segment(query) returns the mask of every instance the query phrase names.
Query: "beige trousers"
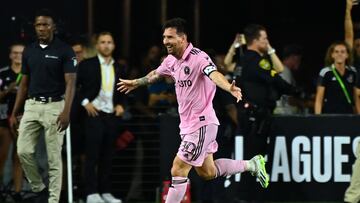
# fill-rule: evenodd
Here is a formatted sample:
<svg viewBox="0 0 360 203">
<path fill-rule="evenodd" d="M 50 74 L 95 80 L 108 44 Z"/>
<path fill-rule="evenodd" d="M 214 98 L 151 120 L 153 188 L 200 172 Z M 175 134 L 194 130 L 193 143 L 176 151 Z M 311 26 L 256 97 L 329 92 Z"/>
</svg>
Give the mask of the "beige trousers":
<svg viewBox="0 0 360 203">
<path fill-rule="evenodd" d="M 49 169 L 49 203 L 59 203 L 62 181 L 62 164 L 61 151 L 63 143 L 64 133 L 66 132 L 58 132 L 56 121 L 59 115 L 63 111 L 64 101 L 46 103 L 42 103 L 31 99 L 27 99 L 25 105 L 24 114 L 20 122 L 19 131 L 19 136 L 17 142 L 17 151 L 23 169 L 28 180 L 31 185 L 33 191 L 36 192 L 42 191 L 45 187 L 42 178 L 39 173 L 37 162 L 34 157 L 36 144 L 37 144 L 40 132 L 43 127 L 45 134 L 45 140 L 47 152 Z"/>
</svg>

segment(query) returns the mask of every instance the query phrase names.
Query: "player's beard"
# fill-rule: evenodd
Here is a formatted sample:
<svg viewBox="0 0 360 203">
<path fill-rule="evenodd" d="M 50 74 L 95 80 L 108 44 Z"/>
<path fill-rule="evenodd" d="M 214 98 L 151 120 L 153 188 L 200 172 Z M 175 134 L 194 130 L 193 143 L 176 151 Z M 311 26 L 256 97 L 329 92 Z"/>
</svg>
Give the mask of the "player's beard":
<svg viewBox="0 0 360 203">
<path fill-rule="evenodd" d="M 179 45 L 178 46 L 174 45 L 170 45 L 169 48 L 167 45 L 166 48 L 169 55 L 172 55 L 177 58 L 180 57 L 181 57 L 180 54 L 181 53 Z"/>
</svg>

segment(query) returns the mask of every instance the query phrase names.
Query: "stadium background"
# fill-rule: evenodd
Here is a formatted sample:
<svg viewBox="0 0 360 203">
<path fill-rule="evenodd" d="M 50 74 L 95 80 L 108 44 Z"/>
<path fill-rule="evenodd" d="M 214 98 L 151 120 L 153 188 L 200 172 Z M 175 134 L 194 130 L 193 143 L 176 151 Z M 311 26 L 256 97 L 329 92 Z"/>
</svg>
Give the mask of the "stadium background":
<svg viewBox="0 0 360 203">
<path fill-rule="evenodd" d="M 235 33 L 241 32 L 245 25 L 249 23 L 258 23 L 267 26 L 271 44 L 279 50 L 284 44 L 297 43 L 304 46 L 304 58 L 299 76 L 301 82 L 306 85 L 308 90 L 314 91 L 314 79 L 322 66 L 326 48 L 333 40 L 343 40 L 343 25 L 345 6 L 345 0 L 314 1 L 306 0 L 289 1 L 283 0 L 231 0 L 227 1 L 205 0 L 91 0 L 68 0 L 56 1 L 52 0 L 20 1 L 7 1 L 3 1 L 0 10 L 0 22 L 2 26 L 0 33 L 0 65 L 7 65 L 7 49 L 9 44 L 23 36 L 27 41 L 33 37 L 32 17 L 37 9 L 46 7 L 52 9 L 59 19 L 59 32 L 65 39 L 74 36 L 87 36 L 91 31 L 95 33 L 104 30 L 109 30 L 115 34 L 117 43 L 116 56 L 123 56 L 128 58 L 131 64 L 139 64 L 139 59 L 152 44 L 161 44 L 161 18 L 184 17 L 193 29 L 191 31 L 193 40 L 197 46 L 203 49 L 211 48 L 220 53 L 225 53 L 233 40 Z M 161 2 L 167 2 L 165 16 L 161 14 Z M 353 13 L 359 13 L 360 6 L 355 6 Z M 360 20 L 360 15 L 353 15 L 355 22 Z M 91 14 L 94 20 L 89 23 L 88 18 Z M 127 28 L 125 23 L 128 18 L 130 23 Z M 125 30 L 129 31 L 126 35 Z"/>
</svg>

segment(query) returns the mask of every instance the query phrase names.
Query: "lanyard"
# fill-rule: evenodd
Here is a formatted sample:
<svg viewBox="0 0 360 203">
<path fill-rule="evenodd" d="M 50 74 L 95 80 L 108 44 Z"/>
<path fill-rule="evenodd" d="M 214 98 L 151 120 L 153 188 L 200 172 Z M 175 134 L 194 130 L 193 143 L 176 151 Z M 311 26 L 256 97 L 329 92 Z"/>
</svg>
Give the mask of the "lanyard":
<svg viewBox="0 0 360 203">
<path fill-rule="evenodd" d="M 335 76 L 339 84 L 343 91 L 347 101 L 350 104 L 352 104 L 349 94 L 344 84 L 339 75 L 335 69 L 335 67 L 336 66 L 332 65 L 332 69 L 331 67 L 333 73 Z"/>
<path fill-rule="evenodd" d="M 19 85 L 22 78 L 22 73 L 21 72 L 17 74 L 16 83 L 18 85 Z"/>
</svg>

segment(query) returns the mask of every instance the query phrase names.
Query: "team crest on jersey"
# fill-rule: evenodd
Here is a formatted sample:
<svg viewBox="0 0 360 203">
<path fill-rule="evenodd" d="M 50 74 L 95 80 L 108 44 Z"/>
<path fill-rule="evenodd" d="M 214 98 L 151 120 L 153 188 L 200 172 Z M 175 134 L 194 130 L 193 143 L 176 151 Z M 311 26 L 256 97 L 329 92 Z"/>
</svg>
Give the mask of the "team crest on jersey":
<svg viewBox="0 0 360 203">
<path fill-rule="evenodd" d="M 347 78 L 347 80 L 349 83 L 353 83 L 354 82 L 354 78 L 353 75 L 349 75 Z"/>
<path fill-rule="evenodd" d="M 263 59 L 259 62 L 259 66 L 263 69 L 266 70 L 270 70 L 271 69 L 271 65 L 269 61 L 267 59 Z"/>
<path fill-rule="evenodd" d="M 190 68 L 187 66 L 185 66 L 184 71 L 185 74 L 188 75 L 190 74 Z"/>
</svg>

